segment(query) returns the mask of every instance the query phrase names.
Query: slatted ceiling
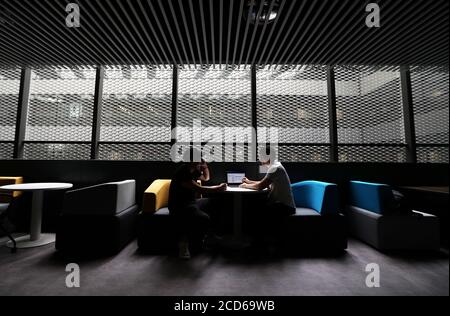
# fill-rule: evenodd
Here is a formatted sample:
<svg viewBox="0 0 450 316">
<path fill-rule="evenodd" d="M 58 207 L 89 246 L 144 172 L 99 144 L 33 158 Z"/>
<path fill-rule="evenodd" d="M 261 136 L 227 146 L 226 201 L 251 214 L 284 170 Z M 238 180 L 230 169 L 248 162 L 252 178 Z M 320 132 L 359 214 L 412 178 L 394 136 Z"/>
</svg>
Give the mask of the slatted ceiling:
<svg viewBox="0 0 450 316">
<path fill-rule="evenodd" d="M 381 6 L 381 28 L 366 28 L 365 21 L 367 0 L 137 0 L 0 0 L 0 67 L 31 66 L 94 65 L 143 65 L 148 64 L 166 67 L 173 64 L 186 65 L 210 64 L 214 67 L 225 65 L 252 65 L 280 67 L 288 64 L 437 65 L 448 65 L 449 47 L 449 4 L 447 0 L 373 0 Z M 68 28 L 65 24 L 66 13 L 65 8 L 70 1 L 80 4 L 81 28 Z M 278 14 L 272 21 L 263 13 L 266 8 L 277 8 Z M 259 23 L 252 23 L 252 19 L 260 19 Z"/>
</svg>

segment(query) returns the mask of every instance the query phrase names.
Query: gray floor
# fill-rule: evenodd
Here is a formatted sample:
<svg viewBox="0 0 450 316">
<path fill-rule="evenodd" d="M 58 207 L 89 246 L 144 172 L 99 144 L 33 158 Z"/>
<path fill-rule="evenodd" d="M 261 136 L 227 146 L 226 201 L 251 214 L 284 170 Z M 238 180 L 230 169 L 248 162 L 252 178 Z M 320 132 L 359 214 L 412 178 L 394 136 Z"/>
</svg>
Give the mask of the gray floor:
<svg viewBox="0 0 450 316">
<path fill-rule="evenodd" d="M 172 257 L 143 255 L 136 252 L 137 246 L 135 241 L 113 258 L 78 261 L 81 271 L 81 288 L 68 288 L 64 285 L 66 276 L 65 265 L 71 262 L 56 256 L 52 245 L 33 249 L 21 250 L 16 254 L 10 254 L 8 248 L 0 247 L 0 295 L 204 295 L 216 295 L 220 296 L 237 295 L 359 295 L 449 295 L 449 258 L 447 253 L 432 255 L 385 255 L 357 241 L 351 240 L 346 254 L 337 258 L 310 257 L 275 259 L 260 261 L 245 259 L 238 255 L 228 256 L 205 254 L 199 255 L 186 262 Z M 380 265 L 381 288 L 369 288 L 365 285 L 366 273 L 365 268 L 368 263 L 376 263 Z"/>
</svg>

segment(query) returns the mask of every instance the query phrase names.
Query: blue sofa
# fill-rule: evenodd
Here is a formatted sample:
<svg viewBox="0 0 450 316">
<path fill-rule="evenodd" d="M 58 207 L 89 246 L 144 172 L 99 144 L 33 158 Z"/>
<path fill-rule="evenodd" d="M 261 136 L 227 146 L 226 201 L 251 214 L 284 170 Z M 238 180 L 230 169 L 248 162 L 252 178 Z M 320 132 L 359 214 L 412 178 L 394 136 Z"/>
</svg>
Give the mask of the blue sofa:
<svg viewBox="0 0 450 316">
<path fill-rule="evenodd" d="M 380 250 L 435 250 L 439 249 L 439 221 L 437 217 L 429 214 L 415 211 L 406 214 L 402 213 L 395 209 L 396 205 L 392 189 L 389 185 L 356 181 L 351 181 L 349 190 L 350 192 L 349 201 L 350 205 L 347 208 L 347 214 L 350 233 L 355 237 Z"/>
<path fill-rule="evenodd" d="M 339 211 L 339 199 L 338 188 L 336 184 L 314 181 L 305 181 L 292 184 L 292 189 L 296 206 L 296 213 L 288 217 L 283 224 L 283 243 L 289 251 L 294 251 L 307 249 L 320 252 L 324 250 L 341 251 L 347 249 L 347 230 L 345 218 Z"/>
</svg>

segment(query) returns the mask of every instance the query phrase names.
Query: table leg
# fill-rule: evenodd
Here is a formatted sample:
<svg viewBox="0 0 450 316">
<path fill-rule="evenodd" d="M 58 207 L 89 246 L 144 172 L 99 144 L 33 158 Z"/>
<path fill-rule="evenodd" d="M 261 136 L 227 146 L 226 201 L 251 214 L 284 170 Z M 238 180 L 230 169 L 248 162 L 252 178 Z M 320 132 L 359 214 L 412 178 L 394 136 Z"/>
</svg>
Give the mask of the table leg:
<svg viewBox="0 0 450 316">
<path fill-rule="evenodd" d="M 36 241 L 40 239 L 41 235 L 42 218 L 43 198 L 43 191 L 35 191 L 33 192 L 32 203 L 32 208 L 30 228 L 30 241 Z"/>
<path fill-rule="evenodd" d="M 227 248 L 234 249 L 238 250 L 246 248 L 250 245 L 250 240 L 244 235 L 243 230 L 242 224 L 243 218 L 243 204 L 242 206 L 243 199 L 242 194 L 236 192 L 233 196 L 233 234 L 230 236 L 226 236 L 223 245 Z"/>
<path fill-rule="evenodd" d="M 55 234 L 42 234 L 41 231 L 42 219 L 43 197 L 44 191 L 38 190 L 33 192 L 32 203 L 32 208 L 30 228 L 30 235 L 23 236 L 16 239 L 17 244 L 17 248 L 28 248 L 37 247 L 41 246 L 46 245 L 55 241 Z M 8 247 L 12 248 L 13 246 L 12 242 L 8 242 L 7 245 Z"/>
<path fill-rule="evenodd" d="M 237 241 L 242 240 L 242 195 L 240 194 L 234 194 L 233 199 L 233 208 L 234 234 L 234 239 Z"/>
</svg>

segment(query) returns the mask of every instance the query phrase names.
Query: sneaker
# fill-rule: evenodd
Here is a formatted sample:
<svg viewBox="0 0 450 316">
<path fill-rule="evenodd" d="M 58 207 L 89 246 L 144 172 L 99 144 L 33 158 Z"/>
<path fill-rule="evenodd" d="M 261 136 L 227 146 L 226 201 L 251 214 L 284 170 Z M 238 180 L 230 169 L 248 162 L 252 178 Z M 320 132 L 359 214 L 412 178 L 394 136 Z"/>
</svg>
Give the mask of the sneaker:
<svg viewBox="0 0 450 316">
<path fill-rule="evenodd" d="M 187 260 L 191 258 L 190 252 L 189 249 L 189 244 L 186 242 L 180 242 L 179 245 L 179 258 Z"/>
</svg>

